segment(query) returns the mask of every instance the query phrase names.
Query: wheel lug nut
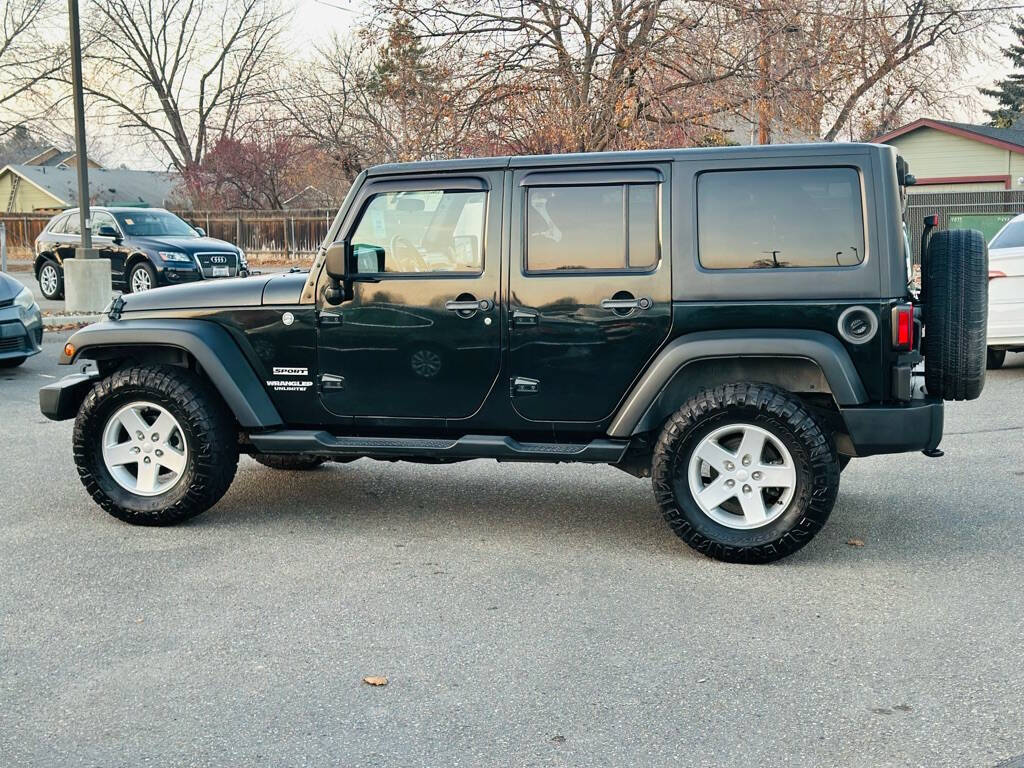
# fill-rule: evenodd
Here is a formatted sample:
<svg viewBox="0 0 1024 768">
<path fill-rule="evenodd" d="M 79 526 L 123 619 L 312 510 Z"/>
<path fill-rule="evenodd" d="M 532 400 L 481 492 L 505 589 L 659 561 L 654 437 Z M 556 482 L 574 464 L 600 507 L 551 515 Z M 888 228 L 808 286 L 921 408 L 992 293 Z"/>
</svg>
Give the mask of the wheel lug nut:
<svg viewBox="0 0 1024 768">
<path fill-rule="evenodd" d="M 749 466 L 751 463 L 751 458 L 749 455 L 745 455 L 742 460 L 742 464 L 745 466 Z"/>
<path fill-rule="evenodd" d="M 162 456 L 163 454 L 162 450 L 158 449 L 155 450 L 155 455 L 158 457 Z"/>
<path fill-rule="evenodd" d="M 152 442 L 158 442 L 159 440 L 159 434 L 155 433 L 153 433 L 151 437 Z"/>
<path fill-rule="evenodd" d="M 150 463 L 151 463 L 151 459 L 149 456 L 145 456 L 143 461 L 147 464 Z"/>
<path fill-rule="evenodd" d="M 752 489 L 750 485 L 744 485 L 743 488 L 743 492 L 746 494 L 750 494 Z"/>
<path fill-rule="evenodd" d="M 756 481 L 760 481 L 762 477 L 762 473 L 758 471 L 756 471 L 752 474 L 752 478 Z"/>
<path fill-rule="evenodd" d="M 735 486 L 735 481 L 731 479 L 728 479 L 725 484 L 729 488 L 731 488 Z"/>
<path fill-rule="evenodd" d="M 140 431 L 139 430 L 136 434 L 137 439 L 141 440 L 145 440 L 145 435 Z"/>
<path fill-rule="evenodd" d="M 135 454 L 139 454 L 141 451 L 140 447 L 136 446 L 132 448 L 132 452 Z"/>
<path fill-rule="evenodd" d="M 735 466 L 732 462 L 728 461 L 727 460 L 724 464 L 725 469 L 728 471 L 733 471 L 735 467 Z"/>
</svg>

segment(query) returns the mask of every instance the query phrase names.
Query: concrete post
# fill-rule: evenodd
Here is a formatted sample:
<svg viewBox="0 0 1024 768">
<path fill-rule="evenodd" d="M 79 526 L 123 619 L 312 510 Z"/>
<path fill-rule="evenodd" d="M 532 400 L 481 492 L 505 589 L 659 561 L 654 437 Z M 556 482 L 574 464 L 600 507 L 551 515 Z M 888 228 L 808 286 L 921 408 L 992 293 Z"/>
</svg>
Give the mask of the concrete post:
<svg viewBox="0 0 1024 768">
<path fill-rule="evenodd" d="M 6 223 L 0 220 L 0 272 L 6 272 L 7 270 L 6 230 Z"/>
<path fill-rule="evenodd" d="M 111 302 L 111 272 L 109 259 L 98 258 L 98 250 L 92 249 L 90 254 L 84 248 L 78 248 L 74 259 L 66 259 L 63 263 L 65 278 L 65 310 L 69 312 L 82 313 L 99 313 Z"/>
</svg>

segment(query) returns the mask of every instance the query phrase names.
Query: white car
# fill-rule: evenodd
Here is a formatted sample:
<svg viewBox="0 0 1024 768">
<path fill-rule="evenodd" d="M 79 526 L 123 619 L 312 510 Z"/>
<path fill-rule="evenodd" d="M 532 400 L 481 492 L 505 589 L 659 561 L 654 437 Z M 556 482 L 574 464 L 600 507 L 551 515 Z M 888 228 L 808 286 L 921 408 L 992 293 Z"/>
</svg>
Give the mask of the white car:
<svg viewBox="0 0 1024 768">
<path fill-rule="evenodd" d="M 989 244 L 989 309 L 987 339 L 989 369 L 1002 367 L 1007 351 L 1024 351 L 1024 213 L 1010 220 L 996 235 Z"/>
</svg>

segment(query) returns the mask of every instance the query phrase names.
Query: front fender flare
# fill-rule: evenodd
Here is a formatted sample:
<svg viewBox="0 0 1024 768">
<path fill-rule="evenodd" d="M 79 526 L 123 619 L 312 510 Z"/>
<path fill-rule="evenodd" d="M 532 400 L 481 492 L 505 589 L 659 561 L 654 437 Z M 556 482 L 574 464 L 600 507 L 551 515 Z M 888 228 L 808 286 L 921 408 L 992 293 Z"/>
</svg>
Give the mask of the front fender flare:
<svg viewBox="0 0 1024 768">
<path fill-rule="evenodd" d="M 70 337 L 69 343 L 75 347 L 74 359 L 62 354 L 60 364 L 71 364 L 80 359 L 95 359 L 103 348 L 129 349 L 135 347 L 160 347 L 180 349 L 191 355 L 221 395 L 241 426 L 247 428 L 274 428 L 282 426 L 282 421 L 263 384 L 238 346 L 225 329 L 210 321 L 182 319 L 127 319 L 97 323 L 79 330 Z"/>
<path fill-rule="evenodd" d="M 662 350 L 635 385 L 617 412 L 608 430 L 610 437 L 627 437 L 641 430 L 646 414 L 676 374 L 687 365 L 698 360 L 717 358 L 769 357 L 776 358 L 799 358 L 813 361 L 821 370 L 837 403 L 841 406 L 859 405 L 868 401 L 864 386 L 846 350 L 836 338 L 824 332 L 759 329 L 699 332 L 676 338 Z"/>
</svg>

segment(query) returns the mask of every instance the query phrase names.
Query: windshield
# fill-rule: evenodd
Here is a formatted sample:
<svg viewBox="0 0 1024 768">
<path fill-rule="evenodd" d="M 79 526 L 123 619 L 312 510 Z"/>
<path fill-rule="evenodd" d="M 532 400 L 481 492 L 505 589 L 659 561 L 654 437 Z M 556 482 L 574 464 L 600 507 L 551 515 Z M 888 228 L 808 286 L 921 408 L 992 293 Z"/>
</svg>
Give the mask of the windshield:
<svg viewBox="0 0 1024 768">
<path fill-rule="evenodd" d="M 166 211 L 152 210 L 141 210 L 128 212 L 117 212 L 115 215 L 126 234 L 130 236 L 161 236 L 198 237 L 197 233 L 188 224 L 178 217 Z"/>
<path fill-rule="evenodd" d="M 1014 219 L 1007 224 L 996 236 L 990 243 L 990 248 L 1007 248 L 1024 247 L 1024 219 Z"/>
</svg>

